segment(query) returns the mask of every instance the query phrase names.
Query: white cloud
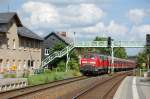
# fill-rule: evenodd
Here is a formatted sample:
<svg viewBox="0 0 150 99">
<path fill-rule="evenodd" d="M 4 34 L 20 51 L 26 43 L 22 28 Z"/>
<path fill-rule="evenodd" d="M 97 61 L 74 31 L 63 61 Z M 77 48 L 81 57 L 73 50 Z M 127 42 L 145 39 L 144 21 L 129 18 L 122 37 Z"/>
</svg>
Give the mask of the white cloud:
<svg viewBox="0 0 150 99">
<path fill-rule="evenodd" d="M 146 34 L 149 34 L 150 32 L 150 24 L 147 24 L 145 25 L 133 26 L 130 32 L 130 36 L 131 35 L 133 40 L 140 40 L 138 41 L 142 40 L 141 41 L 145 40 Z"/>
<path fill-rule="evenodd" d="M 128 28 L 125 26 L 118 23 L 113 20 L 112 20 L 108 26 L 107 28 L 107 32 L 113 35 L 119 35 L 117 36 L 122 35 L 123 35 L 127 33 L 128 33 Z"/>
<path fill-rule="evenodd" d="M 40 27 L 42 28 L 49 27 L 49 23 L 54 24 L 58 23 L 59 19 L 59 15 L 56 9 L 53 5 L 45 3 L 38 2 L 34 2 L 30 1 L 32 2 L 28 2 L 24 4 L 22 8 L 25 14 L 29 15 L 28 17 L 27 15 L 25 22 L 26 20 L 26 23 L 31 25 L 32 26 L 37 28 Z"/>
<path fill-rule="evenodd" d="M 125 36 L 127 32 L 128 34 L 128 28 L 125 26 L 116 22 L 113 20 L 107 25 L 103 25 L 105 24 L 102 22 L 100 22 L 94 26 L 85 28 L 84 27 L 83 31 L 89 33 L 95 33 L 95 34 L 99 33 L 99 35 L 104 36 L 111 36 L 117 38 L 121 38 L 119 39 L 124 38 L 124 34 Z"/>
<path fill-rule="evenodd" d="M 35 1 L 45 2 L 46 2 L 58 5 L 65 5 L 76 4 L 87 3 L 92 4 L 90 3 L 99 4 L 108 3 L 112 1 L 113 0 L 37 0 Z M 27 0 L 29 1 L 33 1 L 35 0 Z"/>
<path fill-rule="evenodd" d="M 65 30 L 66 28 L 66 32 L 69 29 L 76 28 L 80 27 L 80 28 L 88 26 L 91 26 L 97 24 L 102 18 L 105 14 L 103 10 L 95 5 L 96 4 L 84 4 L 74 5 L 70 5 L 63 7 L 56 6 L 49 3 L 44 2 L 28 1 L 23 4 L 22 8 L 19 12 L 21 15 L 22 13 L 24 23 L 30 27 L 35 27 L 31 29 L 38 30 L 42 29 L 41 30 L 41 31 L 46 30 L 52 31 L 55 30 Z"/>
<path fill-rule="evenodd" d="M 135 36 L 137 31 L 142 37 L 141 31 L 143 34 L 143 31 L 149 31 L 149 26 L 145 25 L 146 26 L 138 26 L 134 27 L 130 30 L 124 25 L 113 20 L 108 23 L 110 24 L 107 25 L 102 22 L 103 17 L 106 15 L 106 12 L 105 12 L 99 7 L 95 4 L 83 3 L 76 5 L 78 4 L 70 4 L 66 6 L 57 6 L 53 4 L 40 1 L 28 1 L 24 3 L 20 12 L 18 13 L 23 13 L 23 18 L 24 22 L 22 23 L 25 23 L 33 30 L 37 32 L 38 30 L 41 35 L 42 35 L 42 32 L 48 33 L 52 31 L 61 31 L 72 32 L 77 32 L 78 37 L 89 38 L 87 39 L 93 38 L 97 35 L 104 36 L 111 36 L 116 39 L 123 40 L 123 39 L 126 40 L 132 38 L 134 38 L 130 36 L 130 34 Z M 134 21 L 140 20 L 142 20 L 143 16 L 146 16 L 143 13 L 144 10 L 143 10 L 134 9 L 129 11 L 130 19 Z M 145 29 L 142 31 L 143 27 Z"/>
<path fill-rule="evenodd" d="M 75 26 L 76 27 L 82 27 L 92 25 L 98 23 L 105 14 L 104 11 L 95 5 L 93 4 L 82 4 L 78 5 L 70 5 L 63 9 L 59 11 L 61 11 L 60 14 L 63 15 L 62 18 L 62 22 L 69 24 L 73 27 Z M 67 9 L 66 12 L 64 9 Z"/>
<path fill-rule="evenodd" d="M 128 15 L 129 19 L 133 22 L 137 24 L 141 22 L 146 15 L 145 10 L 143 9 L 136 9 L 138 8 L 129 10 Z"/>
</svg>

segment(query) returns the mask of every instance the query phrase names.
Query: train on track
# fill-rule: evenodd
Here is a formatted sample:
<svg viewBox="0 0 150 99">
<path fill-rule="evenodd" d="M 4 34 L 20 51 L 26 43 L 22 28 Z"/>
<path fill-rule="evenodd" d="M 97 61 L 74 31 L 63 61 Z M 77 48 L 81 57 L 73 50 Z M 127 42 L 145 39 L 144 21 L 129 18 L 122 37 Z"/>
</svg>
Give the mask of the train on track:
<svg viewBox="0 0 150 99">
<path fill-rule="evenodd" d="M 80 69 L 81 73 L 85 74 L 83 75 L 92 74 L 96 74 L 109 73 L 112 68 L 113 68 L 113 70 L 117 72 L 117 71 L 121 71 L 130 70 L 136 68 L 136 62 L 132 60 L 123 59 L 114 57 L 114 61 L 112 65 L 112 57 L 110 56 L 99 54 L 93 53 L 89 53 L 85 55 L 83 55 L 83 56 L 80 60 Z"/>
</svg>

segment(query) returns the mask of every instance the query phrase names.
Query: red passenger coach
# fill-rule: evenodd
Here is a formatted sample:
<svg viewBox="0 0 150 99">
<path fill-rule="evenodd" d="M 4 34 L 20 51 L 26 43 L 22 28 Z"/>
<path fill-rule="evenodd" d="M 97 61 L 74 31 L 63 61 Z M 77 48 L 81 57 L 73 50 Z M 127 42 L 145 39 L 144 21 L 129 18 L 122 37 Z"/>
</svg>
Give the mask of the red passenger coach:
<svg viewBox="0 0 150 99">
<path fill-rule="evenodd" d="M 104 73 L 108 73 L 108 69 L 113 67 L 115 71 L 120 71 L 129 70 L 135 68 L 136 64 L 135 61 L 128 60 L 114 57 L 114 64 L 111 63 L 112 59 L 110 56 L 102 55 L 100 54 L 91 53 L 84 55 L 80 60 L 80 71 L 84 74 L 97 74 Z"/>
</svg>

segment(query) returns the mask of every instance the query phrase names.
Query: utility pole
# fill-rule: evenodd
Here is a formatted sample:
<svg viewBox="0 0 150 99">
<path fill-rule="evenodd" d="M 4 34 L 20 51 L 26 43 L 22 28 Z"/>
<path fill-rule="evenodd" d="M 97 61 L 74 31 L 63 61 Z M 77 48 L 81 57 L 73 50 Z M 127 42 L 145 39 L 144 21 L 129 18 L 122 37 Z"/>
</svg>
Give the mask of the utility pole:
<svg viewBox="0 0 150 99">
<path fill-rule="evenodd" d="M 147 55 L 147 67 L 148 71 L 150 67 L 150 55 L 148 53 Z"/>
<path fill-rule="evenodd" d="M 68 70 L 68 66 L 69 58 L 69 54 L 68 45 L 67 48 L 67 55 L 66 64 L 66 68 L 65 72 L 69 71 Z"/>
<path fill-rule="evenodd" d="M 76 42 L 76 37 L 75 36 L 76 32 L 74 32 L 74 46 Z"/>
<path fill-rule="evenodd" d="M 114 48 L 113 41 L 110 36 L 109 38 L 108 36 L 107 43 L 107 47 L 110 48 L 111 48 L 111 69 L 110 67 L 111 71 L 110 69 L 111 73 L 114 73 Z"/>
<path fill-rule="evenodd" d="M 10 5 L 8 1 L 7 11 L 10 12 Z"/>
<path fill-rule="evenodd" d="M 149 69 L 150 68 L 149 64 L 150 66 L 150 34 L 146 34 L 146 47 L 147 59 L 147 69 Z"/>
<path fill-rule="evenodd" d="M 114 73 L 114 47 L 112 42 L 111 47 L 111 58 L 112 56 L 111 64 L 112 64 L 111 68 L 111 72 Z"/>
</svg>

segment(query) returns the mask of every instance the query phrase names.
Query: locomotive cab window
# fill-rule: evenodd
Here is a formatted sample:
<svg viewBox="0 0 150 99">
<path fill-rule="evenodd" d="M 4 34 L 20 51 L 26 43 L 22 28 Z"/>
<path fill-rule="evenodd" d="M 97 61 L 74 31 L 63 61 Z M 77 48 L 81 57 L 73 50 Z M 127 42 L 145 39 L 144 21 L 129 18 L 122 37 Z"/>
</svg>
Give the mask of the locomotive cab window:
<svg viewBox="0 0 150 99">
<path fill-rule="evenodd" d="M 93 55 L 89 55 L 89 58 L 94 59 L 96 57 Z"/>
<path fill-rule="evenodd" d="M 87 58 L 94 59 L 95 57 L 95 55 L 91 54 L 87 54 L 83 56 L 83 58 Z"/>
</svg>

